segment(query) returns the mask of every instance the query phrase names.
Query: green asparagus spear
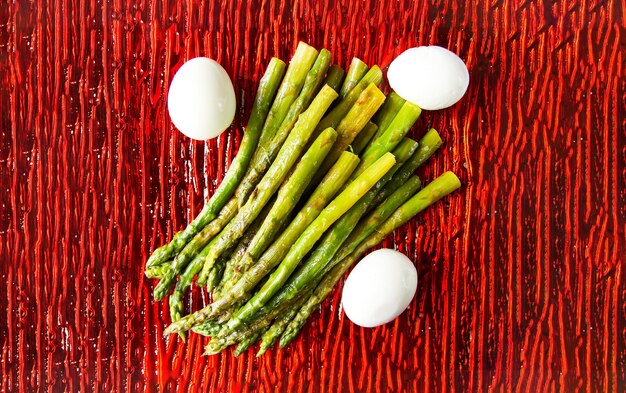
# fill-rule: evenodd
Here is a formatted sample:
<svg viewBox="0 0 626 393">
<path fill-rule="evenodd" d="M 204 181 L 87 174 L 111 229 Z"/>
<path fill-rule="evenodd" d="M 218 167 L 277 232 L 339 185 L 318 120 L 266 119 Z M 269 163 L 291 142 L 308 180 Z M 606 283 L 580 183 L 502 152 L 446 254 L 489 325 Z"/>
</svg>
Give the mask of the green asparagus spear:
<svg viewBox="0 0 626 393">
<path fill-rule="evenodd" d="M 259 216 L 249 228 L 239 242 L 226 264 L 222 280 L 218 287 L 213 291 L 213 301 L 218 300 L 228 283 L 233 279 L 235 264 L 242 259 L 250 243 L 276 201 L 270 201 L 265 207 Z"/>
<path fill-rule="evenodd" d="M 314 175 L 331 149 L 337 138 L 337 133 L 330 127 L 318 137 L 316 141 L 308 150 L 300 161 L 293 172 L 281 187 L 278 192 L 277 200 L 272 209 L 254 237 L 246 251 L 251 258 L 258 259 L 269 245 L 273 242 L 277 235 L 279 230 L 288 218 Z"/>
<path fill-rule="evenodd" d="M 145 274 L 147 278 L 156 278 L 160 279 L 162 278 L 169 272 L 170 268 L 170 263 L 172 262 L 168 262 L 161 264 L 145 270 Z"/>
<path fill-rule="evenodd" d="M 235 343 L 244 341 L 255 335 L 259 332 L 265 331 L 276 318 L 284 313 L 286 309 L 294 303 L 285 303 L 259 318 L 249 324 L 242 325 L 241 328 L 233 331 L 228 331 L 223 328 L 215 335 L 211 336 L 213 337 L 211 341 L 205 348 L 205 355 L 217 354 L 229 346 Z M 299 298 L 294 300 L 299 301 Z"/>
<path fill-rule="evenodd" d="M 292 130 L 300 114 L 308 107 L 321 86 L 325 74 L 331 60 L 331 53 L 325 49 L 322 49 L 313 65 L 306 75 L 302 89 L 296 100 L 291 105 L 288 112 L 284 117 L 278 128 L 273 134 L 271 141 L 266 144 L 260 144 L 256 152 L 249 169 L 237 190 L 235 194 L 240 206 L 243 206 L 259 181 L 265 173 L 276 157 L 287 137 Z"/>
<path fill-rule="evenodd" d="M 293 298 L 304 289 L 308 287 L 314 287 L 321 276 L 321 272 L 333 257 L 356 226 L 378 192 L 392 177 L 394 172 L 416 151 L 418 144 L 413 140 L 406 138 L 393 152 L 397 162 L 374 186 L 327 231 L 319 242 L 316 248 L 309 257 L 289 279 L 288 283 L 282 287 L 278 293 L 268 302 L 264 308 L 273 309 L 283 302 L 288 301 Z M 266 311 L 261 309 L 260 313 Z"/>
<path fill-rule="evenodd" d="M 383 105 L 375 116 L 373 121 L 378 127 L 378 131 L 372 139 L 372 141 L 378 139 L 387 128 L 392 122 L 396 116 L 399 111 L 406 101 L 404 99 L 394 92 L 391 92 L 387 97 Z"/>
<path fill-rule="evenodd" d="M 191 279 L 188 278 L 196 274 L 188 273 L 186 277 L 182 277 L 169 299 L 169 303 L 170 317 L 172 322 L 178 321 L 182 316 L 182 298 L 186 290 L 191 283 Z M 209 276 L 208 292 L 212 291 L 212 286 L 216 284 L 219 280 L 223 271 L 225 260 L 222 259 L 216 263 Z M 191 266 L 191 270 L 198 271 L 204 260 L 203 258 L 199 258 L 195 265 L 197 266 Z M 179 335 L 184 341 L 187 339 L 183 331 Z M 193 260 L 190 265 L 194 264 Z"/>
<path fill-rule="evenodd" d="M 361 155 L 362 160 L 353 176 L 357 175 L 379 158 L 383 154 L 392 150 L 404 137 L 418 118 L 421 112 L 419 107 L 407 101 L 402 107 L 393 121 L 387 128 L 379 138 L 374 140 Z"/>
<path fill-rule="evenodd" d="M 264 254 L 265 258 L 260 260 L 262 250 L 255 248 L 249 249 L 235 268 L 234 280 L 231 280 L 231 285 L 226 287 L 224 293 L 228 291 L 249 268 L 259 261 L 261 265 L 256 268 L 254 275 L 264 276 L 270 270 L 260 270 L 263 265 L 266 269 L 270 269 L 283 258 L 288 250 L 285 246 L 294 242 L 302 232 L 317 216 L 321 211 L 332 199 L 344 184 L 359 161 L 358 156 L 345 151 L 321 182 L 307 202 L 280 237 L 272 245 L 268 251 Z M 235 289 L 232 293 L 242 293 L 243 289 Z M 248 282 L 244 281 L 241 285 Z"/>
<path fill-rule="evenodd" d="M 230 346 L 234 344 L 239 340 L 243 340 L 248 337 L 257 333 L 257 329 L 253 331 L 240 332 L 224 339 L 218 341 L 213 337 L 209 343 L 205 346 L 205 350 L 202 356 L 210 356 L 218 354 Z"/>
<path fill-rule="evenodd" d="M 222 277 L 225 267 L 227 261 L 224 257 L 217 261 L 213 268 L 210 272 L 207 281 L 207 287 L 206 285 L 207 292 L 212 292 L 216 288 L 220 281 Z"/>
<path fill-rule="evenodd" d="M 392 179 L 379 193 L 375 198 L 371 206 L 377 206 L 396 190 L 398 188 L 407 181 L 407 180 L 415 171 L 421 165 L 441 146 L 442 141 L 435 129 L 431 129 L 419 140 L 419 147 L 417 151 L 397 172 Z"/>
<path fill-rule="evenodd" d="M 220 330 L 222 326 L 218 323 L 213 321 L 207 321 L 199 325 L 195 326 L 190 330 L 196 333 L 204 336 L 211 337 L 217 334 Z"/>
<path fill-rule="evenodd" d="M 181 275 L 174 291 L 169 300 L 170 306 L 170 315 L 173 321 L 178 320 L 182 314 L 183 311 L 182 298 L 185 292 L 191 283 L 196 274 L 200 271 L 208 254 L 208 252 L 212 245 L 210 242 L 208 245 L 204 247 L 200 253 L 195 256 Z M 265 207 L 249 231 L 254 231 L 254 226 L 260 226 L 260 224 L 267 214 L 269 210 L 269 207 Z"/>
<path fill-rule="evenodd" d="M 216 294 L 214 291 L 214 296 L 213 298 L 214 302 L 220 300 L 223 294 L 227 293 L 231 290 L 233 286 L 241 277 L 250 266 L 248 263 L 242 264 L 244 261 L 248 261 L 248 258 L 246 252 L 249 245 L 252 239 L 252 236 L 247 242 L 247 246 L 241 250 L 237 250 L 233 255 L 228 262 L 229 266 L 227 269 L 228 275 L 224 277 Z M 251 264 L 253 260 L 250 257 L 249 260 Z M 282 231 L 283 228 L 279 229 Z M 255 230 L 254 234 L 256 234 Z"/>
<path fill-rule="evenodd" d="M 258 158 L 259 148 L 266 148 L 272 141 L 276 132 L 286 116 L 293 102 L 295 101 L 304 85 L 307 74 L 312 67 L 319 51 L 303 42 L 299 42 L 295 52 L 290 62 L 286 73 L 267 116 L 258 144 L 258 148 L 255 152 L 252 163 L 257 162 Z"/>
<path fill-rule="evenodd" d="M 345 98 L 338 102 L 334 108 L 321 120 L 317 127 L 314 135 L 318 134 L 326 128 L 331 127 L 336 128 L 342 119 L 343 119 L 362 93 L 370 84 L 379 85 L 382 80 L 382 72 L 379 67 L 375 65 L 371 68 L 353 89 L 347 94 Z"/>
<path fill-rule="evenodd" d="M 158 265 L 172 258 L 200 231 L 211 221 L 216 217 L 233 193 L 247 169 L 260 137 L 262 127 L 285 70 L 285 63 L 274 57 L 270 62 L 266 71 L 260 82 L 259 86 L 248 124 L 239 148 L 238 152 L 222 182 L 216 191 L 200 213 L 184 230 L 176 234 L 171 242 L 156 249 L 145 264 L 147 268 Z"/>
<path fill-rule="evenodd" d="M 416 153 L 416 165 L 419 166 L 425 162 L 441 145 L 442 141 L 439 135 L 435 129 L 431 128 L 425 134 L 419 141 L 420 147 Z"/>
<path fill-rule="evenodd" d="M 276 293 L 289 277 L 298 264 L 310 250 L 328 228 L 348 210 L 371 188 L 388 172 L 395 163 L 395 157 L 388 152 L 367 169 L 341 192 L 320 214 L 305 230 L 295 243 L 264 286 L 256 292 L 252 299 L 245 304 L 226 324 L 226 328 L 232 330 L 249 319 Z"/>
<path fill-rule="evenodd" d="M 263 255 L 258 262 L 250 259 L 249 263 L 250 269 L 244 269 L 245 273 L 230 289 L 222 291 L 222 295 L 213 303 L 171 325 L 165 330 L 165 334 L 188 330 L 193 326 L 207 320 L 214 319 L 238 301 L 247 297 L 251 290 L 257 283 L 261 284 L 257 277 L 265 277 L 284 257 L 287 253 L 289 245 L 294 243 L 309 224 L 319 215 L 322 210 L 335 196 L 350 176 L 359 161 L 358 156 L 345 151 L 332 169 L 328 173 L 303 207 L 282 234 Z"/>
<path fill-rule="evenodd" d="M 358 58 L 354 57 L 352 60 L 347 72 L 345 80 L 341 88 L 339 95 L 341 100 L 351 91 L 364 76 L 368 70 L 368 65 Z"/>
<path fill-rule="evenodd" d="M 202 267 L 207 254 L 216 238 L 214 238 L 208 245 L 204 247 L 202 251 L 194 257 L 194 258 L 187 266 L 184 271 L 180 276 L 174 291 L 169 299 L 170 317 L 173 323 L 182 318 L 183 308 L 182 300 L 185 292 L 191 284 L 193 279 Z M 183 335 L 180 336 L 184 339 Z"/>
<path fill-rule="evenodd" d="M 337 96 L 336 92 L 328 87 L 324 87 L 317 96 L 306 111 L 301 114 L 294 128 L 281 148 L 276 159 L 250 197 L 248 202 L 243 206 L 218 237 L 214 246 L 210 249 L 202 271 L 196 283 L 201 286 L 206 284 L 208 273 L 223 251 L 232 246 L 243 234 L 247 228 L 254 220 L 271 197 L 277 190 L 302 152 L 314 128 L 327 108 Z"/>
<path fill-rule="evenodd" d="M 325 81 L 323 82 L 337 92 L 339 92 L 340 88 L 345 76 L 345 72 L 339 65 L 334 65 L 329 68 Z"/>
<path fill-rule="evenodd" d="M 170 318 L 173 323 L 181 319 L 183 311 L 183 297 L 186 290 L 191 284 L 194 276 L 198 273 L 202 266 L 207 253 L 211 245 L 211 241 L 187 266 L 181 275 L 173 293 L 169 298 L 169 304 Z M 186 337 L 185 332 L 179 332 L 179 335 L 183 341 L 186 341 Z"/>
<path fill-rule="evenodd" d="M 216 337 L 223 327 L 224 322 L 228 320 L 233 313 L 229 311 L 221 315 L 219 320 L 206 321 L 202 323 L 191 328 L 191 331 L 198 334 L 209 337 Z"/>
<path fill-rule="evenodd" d="M 259 339 L 264 333 L 267 329 L 259 329 L 244 339 L 240 340 L 236 348 L 233 352 L 233 356 L 237 357 L 244 353 L 251 346 L 259 340 Z"/>
<path fill-rule="evenodd" d="M 338 138 L 319 170 L 312 183 L 314 185 L 318 183 L 321 178 L 336 161 L 343 151 L 345 151 L 359 133 L 372 117 L 383 102 L 386 96 L 373 84 L 370 84 L 361 94 L 342 120 L 337 127 Z"/>
<path fill-rule="evenodd" d="M 366 251 L 380 243 L 387 235 L 405 223 L 410 219 L 437 201 L 460 187 L 460 180 L 451 172 L 446 172 L 432 182 L 401 206 L 359 245 L 354 251 L 344 258 L 329 271 L 312 295 L 287 327 L 280 340 L 280 347 L 283 348 L 293 340 L 312 312 L 325 298 L 350 266 L 364 255 Z"/>
<path fill-rule="evenodd" d="M 260 357 L 277 342 L 284 331 L 291 321 L 296 315 L 304 303 L 309 298 L 311 291 L 309 291 L 307 295 L 303 296 L 291 306 L 280 316 L 275 320 L 268 330 L 266 330 L 262 337 L 259 351 L 257 352 L 256 357 Z"/>
<path fill-rule="evenodd" d="M 222 325 L 228 321 L 232 316 L 236 310 L 232 309 L 229 309 L 220 314 L 215 320 L 215 321 L 221 325 Z"/>
<path fill-rule="evenodd" d="M 236 331 L 225 334 L 223 328 L 217 334 L 212 336 L 211 342 L 205 346 L 204 356 L 216 355 L 228 347 L 238 342 L 245 342 L 253 339 L 258 338 L 258 334 L 262 334 L 270 325 L 273 319 L 283 311 L 276 308 L 273 312 L 258 320 L 253 324 L 247 325 Z"/>
<path fill-rule="evenodd" d="M 367 146 L 370 142 L 374 136 L 378 129 L 377 125 L 371 122 L 369 122 L 358 135 L 353 142 L 351 146 L 352 150 L 355 154 L 360 154 Z"/>
<path fill-rule="evenodd" d="M 203 247 L 213 239 L 235 215 L 237 211 L 237 201 L 233 199 L 223 208 L 218 217 L 205 226 L 205 228 L 196 235 L 175 258 L 165 276 L 159 282 L 155 288 L 154 293 L 154 297 L 157 301 L 161 300 L 166 296 L 180 271 L 201 251 Z"/>
</svg>

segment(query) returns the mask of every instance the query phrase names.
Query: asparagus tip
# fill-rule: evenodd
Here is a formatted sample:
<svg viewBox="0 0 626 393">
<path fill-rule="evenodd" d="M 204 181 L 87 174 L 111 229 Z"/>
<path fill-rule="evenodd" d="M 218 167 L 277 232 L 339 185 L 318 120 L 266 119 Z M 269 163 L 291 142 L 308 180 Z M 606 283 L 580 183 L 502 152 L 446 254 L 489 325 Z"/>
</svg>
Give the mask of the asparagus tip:
<svg viewBox="0 0 626 393">
<path fill-rule="evenodd" d="M 279 347 L 281 350 L 285 348 L 289 343 L 290 341 L 285 340 L 285 341 L 281 339 L 279 342 Z M 289 333 L 287 330 L 285 333 Z"/>
<path fill-rule="evenodd" d="M 263 343 L 262 342 L 259 350 L 255 356 L 257 358 L 263 355 L 269 348 Z"/>
<path fill-rule="evenodd" d="M 217 341 L 212 340 L 210 343 L 205 346 L 204 356 L 209 356 L 218 354 L 224 349 L 221 345 L 217 344 Z"/>
<path fill-rule="evenodd" d="M 175 329 L 173 328 L 174 324 L 170 324 L 163 332 L 163 335 L 166 337 L 173 333 L 176 333 Z"/>
</svg>

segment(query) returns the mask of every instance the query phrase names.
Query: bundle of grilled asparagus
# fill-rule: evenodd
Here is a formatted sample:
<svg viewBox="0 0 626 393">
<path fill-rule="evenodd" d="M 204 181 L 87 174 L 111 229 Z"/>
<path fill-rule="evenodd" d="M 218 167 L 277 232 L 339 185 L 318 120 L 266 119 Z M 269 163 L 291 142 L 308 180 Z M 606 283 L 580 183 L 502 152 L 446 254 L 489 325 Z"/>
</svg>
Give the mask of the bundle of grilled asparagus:
<svg viewBox="0 0 626 393">
<path fill-rule="evenodd" d="M 294 339 L 308 318 L 352 264 L 393 231 L 423 210 L 461 185 L 453 172 L 446 172 L 423 187 L 413 172 L 442 145 L 438 133 L 432 128 L 418 141 L 405 137 L 421 113 L 420 108 L 392 93 L 386 97 L 377 86 L 383 80 L 379 66 L 370 67 L 355 58 L 346 73 L 336 65 L 331 66 L 331 54 L 325 48 L 320 51 L 304 43 L 300 43 L 288 67 L 283 61 L 273 58 L 261 80 L 246 130 L 237 154 L 221 184 L 196 218 L 169 243 L 155 250 L 146 264 L 146 276 L 160 279 L 154 290 L 154 298 L 161 301 L 168 295 L 172 323 L 164 333 L 178 333 L 184 339 L 187 330 L 212 337 L 205 354 L 215 354 L 234 344 L 238 344 L 234 354 L 240 354 L 260 339 L 259 356 L 279 340 L 281 349 Z M 202 309 L 183 317 L 183 298 L 194 279 L 211 294 L 212 302 Z"/>
</svg>

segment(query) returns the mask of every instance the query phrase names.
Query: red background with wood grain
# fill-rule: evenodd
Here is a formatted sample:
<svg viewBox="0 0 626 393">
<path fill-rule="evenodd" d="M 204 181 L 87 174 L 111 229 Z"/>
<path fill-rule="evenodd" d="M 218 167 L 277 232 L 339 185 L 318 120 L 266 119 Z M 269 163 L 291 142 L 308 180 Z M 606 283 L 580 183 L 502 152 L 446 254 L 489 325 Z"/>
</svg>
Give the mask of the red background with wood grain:
<svg viewBox="0 0 626 393">
<path fill-rule="evenodd" d="M 531 1 L 294 1 L 278 0 L 238 2 L 79 0 L 1 2 L 0 7 L 0 282 L 4 283 L 0 308 L 0 390 L 5 391 L 308 391 L 624 391 L 626 387 L 626 281 L 624 277 L 626 217 L 625 5 L 621 0 L 541 2 Z M 340 313 L 338 291 L 320 307 L 297 341 L 282 352 L 275 349 L 257 360 L 252 350 L 236 359 L 228 352 L 212 357 L 200 357 L 206 339 L 193 334 L 187 344 L 161 335 L 169 320 L 166 302 L 156 303 L 150 298 L 154 283 L 143 276 L 143 264 L 151 252 L 194 217 L 222 177 L 238 146 L 260 75 L 272 55 L 289 60 L 299 39 L 332 51 L 336 63 L 346 67 L 353 55 L 384 67 L 406 47 L 438 43 L 459 54 L 468 64 L 472 80 L 466 97 L 451 109 L 424 113 L 411 135 L 418 137 L 430 124 L 441 132 L 445 145 L 419 173 L 426 182 L 447 169 L 457 172 L 465 186 L 398 231 L 386 244 L 408 254 L 417 264 L 420 279 L 416 298 L 406 313 L 388 325 L 374 329 L 357 328 Z M 177 68 L 187 59 L 200 55 L 212 57 L 223 65 L 234 81 L 239 107 L 233 127 L 216 141 L 191 142 L 172 127 L 166 110 L 167 86 Z M 198 289 L 188 299 L 187 307 L 197 310 L 207 299 Z"/>
</svg>

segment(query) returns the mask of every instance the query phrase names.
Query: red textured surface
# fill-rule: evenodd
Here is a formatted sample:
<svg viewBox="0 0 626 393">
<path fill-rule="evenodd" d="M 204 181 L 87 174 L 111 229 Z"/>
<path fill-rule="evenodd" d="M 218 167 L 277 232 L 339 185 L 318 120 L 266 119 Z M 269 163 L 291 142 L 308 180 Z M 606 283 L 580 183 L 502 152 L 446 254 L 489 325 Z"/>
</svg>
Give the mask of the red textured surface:
<svg viewBox="0 0 626 393">
<path fill-rule="evenodd" d="M 0 391 L 156 391 L 160 390 L 363 391 L 624 391 L 626 387 L 626 282 L 624 278 L 626 213 L 625 18 L 624 2 L 587 0 L 539 4 L 533 1 L 391 2 L 277 1 L 229 2 L 92 0 L 6 1 L 0 5 L 0 282 L 4 284 L 0 321 Z M 215 357 L 200 357 L 205 340 L 194 334 L 186 345 L 176 339 L 165 340 L 161 334 L 169 320 L 166 304 L 151 301 L 152 282 L 144 278 L 142 265 L 150 253 L 197 214 L 207 193 L 211 194 L 236 150 L 260 75 L 271 56 L 289 59 L 299 39 L 331 50 L 338 64 L 346 66 L 353 55 L 384 67 L 405 48 L 419 44 L 439 44 L 459 53 L 469 66 L 472 81 L 466 97 L 452 109 L 425 114 L 412 135 L 419 136 L 429 123 L 442 132 L 445 145 L 420 174 L 427 180 L 449 168 L 459 174 L 465 187 L 387 240 L 416 261 L 420 277 L 417 295 L 408 312 L 392 323 L 372 330 L 357 328 L 338 312 L 338 295 L 326 301 L 294 345 L 283 351 L 274 350 L 257 360 L 252 350 L 236 359 L 229 352 Z M 233 79 L 240 105 L 234 127 L 217 141 L 192 143 L 172 128 L 166 109 L 166 92 L 173 73 L 188 57 L 207 55 L 222 63 Z M 198 309 L 206 299 L 197 290 L 187 305 Z"/>
</svg>

